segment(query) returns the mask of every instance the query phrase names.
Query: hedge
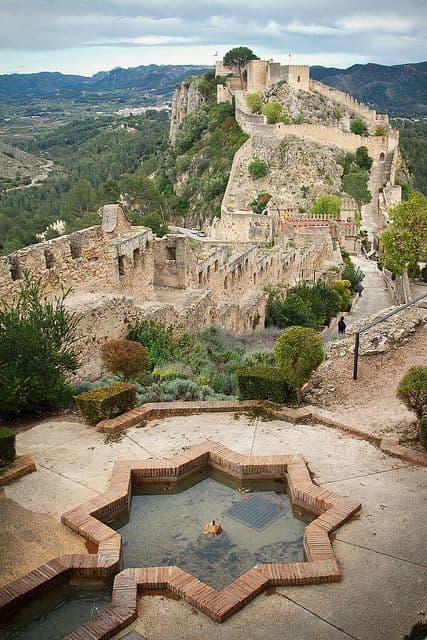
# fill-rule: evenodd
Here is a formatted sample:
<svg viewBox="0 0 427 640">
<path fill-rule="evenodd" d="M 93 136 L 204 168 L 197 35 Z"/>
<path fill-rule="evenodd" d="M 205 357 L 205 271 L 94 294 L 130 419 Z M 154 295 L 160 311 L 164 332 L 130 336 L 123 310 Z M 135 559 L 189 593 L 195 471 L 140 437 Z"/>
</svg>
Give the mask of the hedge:
<svg viewBox="0 0 427 640">
<path fill-rule="evenodd" d="M 102 420 L 114 417 L 121 414 L 130 409 L 135 405 L 136 399 L 136 385 L 120 382 L 111 384 L 107 387 L 98 388 L 90 390 L 75 397 L 76 402 L 86 422 L 90 424 L 96 424 Z"/>
<path fill-rule="evenodd" d="M 237 369 L 235 373 L 238 380 L 240 399 L 254 399 L 269 400 L 278 403 L 283 403 L 295 400 L 295 392 L 287 383 L 278 369 L 274 367 L 262 366 L 256 366 L 254 367 Z"/>
<path fill-rule="evenodd" d="M 10 428 L 6 427 L 0 427 L 0 463 L 7 463 L 11 462 L 16 458 L 15 441 L 15 434 Z"/>
</svg>

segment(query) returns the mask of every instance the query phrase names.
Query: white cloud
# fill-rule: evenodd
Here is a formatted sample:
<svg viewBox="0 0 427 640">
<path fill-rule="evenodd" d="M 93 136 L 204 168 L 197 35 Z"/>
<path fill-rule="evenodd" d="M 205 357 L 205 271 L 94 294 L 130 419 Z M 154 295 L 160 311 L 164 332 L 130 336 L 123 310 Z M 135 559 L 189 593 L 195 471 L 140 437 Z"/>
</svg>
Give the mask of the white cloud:
<svg viewBox="0 0 427 640">
<path fill-rule="evenodd" d="M 337 22 L 338 26 L 350 32 L 376 32 L 394 33 L 398 34 L 407 33 L 420 27 L 425 28 L 420 24 L 420 20 L 412 17 L 397 15 L 369 15 L 357 14 L 357 15 L 345 17 Z"/>
</svg>

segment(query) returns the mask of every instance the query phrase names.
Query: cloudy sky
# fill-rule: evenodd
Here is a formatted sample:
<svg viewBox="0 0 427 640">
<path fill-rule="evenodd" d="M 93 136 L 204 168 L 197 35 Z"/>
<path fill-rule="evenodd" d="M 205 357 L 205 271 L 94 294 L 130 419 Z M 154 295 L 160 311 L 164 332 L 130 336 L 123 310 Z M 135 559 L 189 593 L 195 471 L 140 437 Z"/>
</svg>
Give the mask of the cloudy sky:
<svg viewBox="0 0 427 640">
<path fill-rule="evenodd" d="M 196 64 L 213 64 L 216 52 L 220 58 L 231 47 L 242 44 L 251 47 L 259 57 L 287 61 L 290 53 L 292 63 L 345 67 L 355 63 L 374 62 L 384 64 L 421 61 L 427 58 L 426 36 L 427 4 L 424 0 L 300 0 L 154 0 L 0 0 L 0 73 L 50 71 L 88 75 L 117 66 L 127 67 L 153 63 Z"/>
</svg>

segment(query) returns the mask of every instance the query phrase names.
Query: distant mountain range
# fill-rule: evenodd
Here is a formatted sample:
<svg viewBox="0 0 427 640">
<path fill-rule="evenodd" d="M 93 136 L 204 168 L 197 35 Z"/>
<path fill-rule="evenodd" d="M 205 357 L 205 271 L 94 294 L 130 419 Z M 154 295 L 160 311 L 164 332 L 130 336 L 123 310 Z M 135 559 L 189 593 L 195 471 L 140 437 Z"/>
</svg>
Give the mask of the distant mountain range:
<svg viewBox="0 0 427 640">
<path fill-rule="evenodd" d="M 386 66 L 374 64 L 354 65 L 347 69 L 329 68 L 318 66 L 310 67 L 310 77 L 350 94 L 358 100 L 374 107 L 380 112 L 384 112 L 394 116 L 411 116 L 416 117 L 427 116 L 427 62 L 421 62 L 390 66 Z"/>
<path fill-rule="evenodd" d="M 160 95 L 165 95 L 173 92 L 175 85 L 191 75 L 199 75 L 205 73 L 209 67 L 205 65 L 153 65 L 143 65 L 133 68 L 124 69 L 119 67 L 105 72 L 99 72 L 91 77 L 62 74 L 58 72 L 45 72 L 30 74 L 16 74 L 0 75 L 0 100 L 10 100 L 38 98 L 51 99 L 57 99 L 63 97 L 76 97 L 81 91 L 106 91 L 118 89 L 135 89 L 141 92 L 150 92 Z"/>
<path fill-rule="evenodd" d="M 84 92 L 106 92 L 116 90 L 127 90 L 150 93 L 161 96 L 167 96 L 173 92 L 175 85 L 191 75 L 200 75 L 210 67 L 203 65 L 152 65 L 124 69 L 120 67 L 88 77 L 76 75 L 67 75 L 56 72 L 45 72 L 33 74 L 20 74 L 0 75 L 0 100 L 13 102 L 40 98 L 44 99 L 77 98 Z M 427 62 L 421 62 L 390 66 L 386 66 L 374 64 L 354 65 L 346 69 L 313 66 L 310 71 L 311 77 L 348 93 L 363 102 L 394 116 L 427 116 Z"/>
</svg>

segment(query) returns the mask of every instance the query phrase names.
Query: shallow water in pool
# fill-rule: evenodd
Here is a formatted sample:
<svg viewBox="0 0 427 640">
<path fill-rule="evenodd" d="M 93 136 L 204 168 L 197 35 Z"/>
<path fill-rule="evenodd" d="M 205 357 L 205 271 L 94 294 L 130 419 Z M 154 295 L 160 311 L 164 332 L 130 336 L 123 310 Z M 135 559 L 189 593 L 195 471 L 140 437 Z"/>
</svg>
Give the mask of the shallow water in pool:
<svg viewBox="0 0 427 640">
<path fill-rule="evenodd" d="M 294 562 L 303 561 L 303 534 L 306 522 L 294 516 L 284 482 L 275 480 L 241 484 L 212 471 L 170 486 L 147 485 L 140 490 L 139 495 L 133 495 L 130 513 L 111 525 L 122 534 L 124 567 L 138 567 L 176 565 L 216 589 L 222 589 L 256 564 L 276 562 Z M 214 520 L 222 525 L 223 532 L 217 536 L 203 534 L 204 525 Z"/>
</svg>

